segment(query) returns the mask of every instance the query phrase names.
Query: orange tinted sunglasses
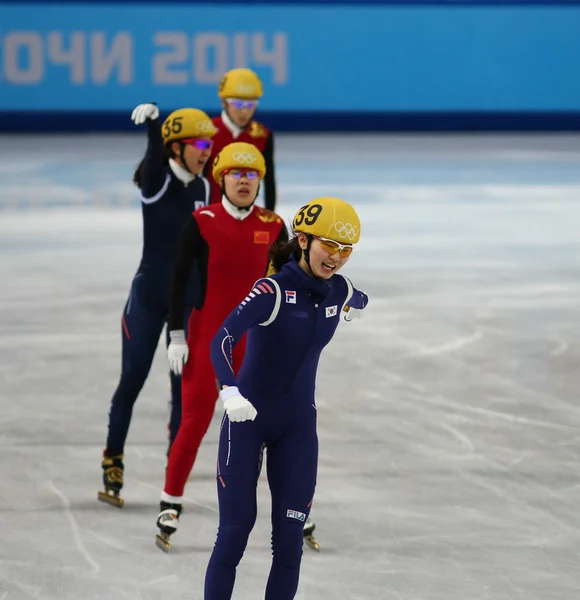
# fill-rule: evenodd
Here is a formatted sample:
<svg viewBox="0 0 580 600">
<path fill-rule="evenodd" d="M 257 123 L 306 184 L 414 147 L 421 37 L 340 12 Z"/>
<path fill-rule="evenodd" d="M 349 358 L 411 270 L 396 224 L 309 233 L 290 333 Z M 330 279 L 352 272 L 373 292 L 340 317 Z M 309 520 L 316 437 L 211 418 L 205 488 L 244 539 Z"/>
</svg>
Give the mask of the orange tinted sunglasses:
<svg viewBox="0 0 580 600">
<path fill-rule="evenodd" d="M 313 235 L 312 237 L 319 240 L 322 248 L 330 254 L 334 254 L 338 251 L 341 257 L 346 257 L 350 255 L 354 249 L 352 245 L 347 245 L 341 244 L 333 240 Z"/>
</svg>

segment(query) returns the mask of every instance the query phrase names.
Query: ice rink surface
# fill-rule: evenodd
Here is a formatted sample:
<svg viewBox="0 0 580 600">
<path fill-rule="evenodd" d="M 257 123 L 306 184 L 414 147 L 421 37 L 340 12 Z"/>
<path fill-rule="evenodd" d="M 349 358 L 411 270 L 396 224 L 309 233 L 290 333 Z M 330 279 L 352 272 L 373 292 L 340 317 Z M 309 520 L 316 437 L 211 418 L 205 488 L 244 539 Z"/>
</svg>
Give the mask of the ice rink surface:
<svg viewBox="0 0 580 600">
<path fill-rule="evenodd" d="M 319 195 L 339 195 L 359 207 L 364 237 L 344 272 L 371 297 L 364 320 L 342 325 L 321 361 L 317 392 L 321 448 L 318 486 L 313 511 L 322 553 L 305 549 L 298 600 L 578 600 L 580 585 L 580 187 L 580 136 L 278 136 L 277 149 L 280 212 L 287 220 L 302 203 Z M 218 409 L 186 491 L 185 513 L 171 553 L 165 556 L 154 544 L 156 514 L 165 465 L 168 377 L 162 345 L 135 411 L 126 449 L 125 509 L 120 510 L 97 502 L 108 408 L 120 372 L 120 315 L 140 255 L 141 227 L 138 197 L 129 180 L 145 146 L 141 132 L 135 136 L 0 137 L 0 600 L 202 599 L 203 579 L 217 528 L 215 469 Z M 259 518 L 237 576 L 235 600 L 262 599 L 270 563 L 268 488 L 263 477 L 259 487 Z"/>
</svg>

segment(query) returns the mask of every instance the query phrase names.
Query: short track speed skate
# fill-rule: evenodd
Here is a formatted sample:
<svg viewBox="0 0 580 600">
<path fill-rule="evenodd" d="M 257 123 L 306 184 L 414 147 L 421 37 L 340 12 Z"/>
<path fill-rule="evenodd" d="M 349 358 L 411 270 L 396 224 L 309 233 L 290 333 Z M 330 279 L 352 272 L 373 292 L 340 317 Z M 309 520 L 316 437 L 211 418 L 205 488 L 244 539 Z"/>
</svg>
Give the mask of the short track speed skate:
<svg viewBox="0 0 580 600">
<path fill-rule="evenodd" d="M 157 521 L 157 526 L 160 531 L 156 536 L 156 545 L 163 551 L 167 553 L 171 547 L 170 537 L 177 529 L 180 516 L 183 510 L 183 506 L 180 504 L 174 504 L 162 501 L 160 503 L 160 512 Z"/>
<path fill-rule="evenodd" d="M 109 456 L 105 455 L 102 462 L 104 491 L 98 491 L 98 499 L 103 502 L 107 503 L 120 508 L 124 506 L 124 501 L 120 496 L 120 492 L 123 486 L 123 473 L 124 467 L 123 462 L 123 455 Z"/>
<path fill-rule="evenodd" d="M 308 518 L 303 529 L 303 534 L 304 542 L 312 549 L 320 553 L 320 546 L 314 537 L 313 533 L 316 527 L 314 522 L 309 518 Z"/>
</svg>

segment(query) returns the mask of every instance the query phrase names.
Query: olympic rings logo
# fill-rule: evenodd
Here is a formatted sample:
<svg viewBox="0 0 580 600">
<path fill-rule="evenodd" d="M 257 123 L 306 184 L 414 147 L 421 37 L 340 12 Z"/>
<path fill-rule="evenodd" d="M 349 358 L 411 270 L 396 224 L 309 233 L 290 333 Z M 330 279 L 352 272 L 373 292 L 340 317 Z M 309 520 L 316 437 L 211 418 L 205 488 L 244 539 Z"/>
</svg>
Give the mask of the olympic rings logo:
<svg viewBox="0 0 580 600">
<path fill-rule="evenodd" d="M 252 83 L 234 83 L 233 87 L 238 94 L 246 95 L 250 95 L 257 94 L 256 86 Z"/>
<path fill-rule="evenodd" d="M 358 228 L 355 226 L 349 223 L 335 222 L 334 227 L 340 237 L 344 239 L 348 238 L 351 241 L 355 239 L 358 233 Z"/>
<path fill-rule="evenodd" d="M 250 152 L 235 152 L 231 155 L 233 160 L 240 164 L 245 164 L 249 165 L 254 163 L 258 157 L 254 153 Z"/>
<path fill-rule="evenodd" d="M 199 121 L 196 125 L 196 129 L 198 133 L 212 133 L 214 129 L 213 123 L 210 121 Z"/>
</svg>

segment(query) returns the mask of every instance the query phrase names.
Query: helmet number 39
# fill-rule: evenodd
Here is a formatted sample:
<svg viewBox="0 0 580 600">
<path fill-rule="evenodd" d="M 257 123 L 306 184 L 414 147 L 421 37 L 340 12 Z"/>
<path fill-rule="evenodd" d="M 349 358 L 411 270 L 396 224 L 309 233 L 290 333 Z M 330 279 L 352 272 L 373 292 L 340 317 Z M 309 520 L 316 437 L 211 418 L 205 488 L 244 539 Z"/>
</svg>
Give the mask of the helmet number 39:
<svg viewBox="0 0 580 600">
<path fill-rule="evenodd" d="M 321 213 L 323 207 L 319 204 L 312 204 L 314 205 L 305 206 L 301 208 L 295 218 L 294 226 L 296 227 L 301 226 L 303 222 L 307 225 L 313 225 L 316 221 Z"/>
</svg>

